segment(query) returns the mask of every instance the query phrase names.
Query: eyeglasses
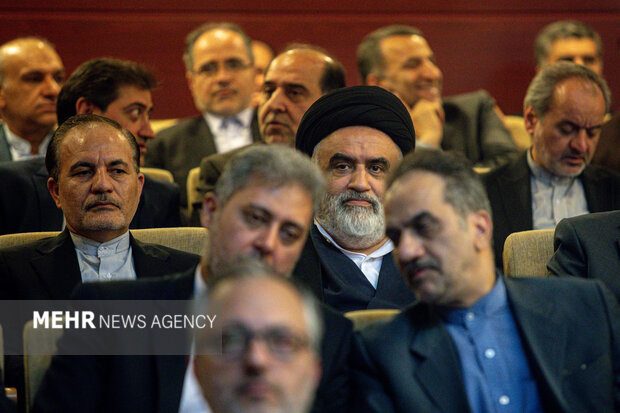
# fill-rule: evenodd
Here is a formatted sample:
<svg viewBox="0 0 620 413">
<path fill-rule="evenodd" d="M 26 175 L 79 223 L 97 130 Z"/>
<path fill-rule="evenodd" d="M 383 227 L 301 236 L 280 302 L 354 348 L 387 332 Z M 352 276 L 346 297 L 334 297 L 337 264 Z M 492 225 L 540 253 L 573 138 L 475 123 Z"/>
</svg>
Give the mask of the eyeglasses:
<svg viewBox="0 0 620 413">
<path fill-rule="evenodd" d="M 284 361 L 290 360 L 295 354 L 304 349 L 309 347 L 309 337 L 296 333 L 287 328 L 279 327 L 266 328 L 261 330 L 253 331 L 242 325 L 235 325 L 222 328 L 222 353 L 225 358 L 230 359 L 237 359 L 247 352 L 252 340 L 260 340 L 265 343 L 270 353 L 279 360 Z"/>
<path fill-rule="evenodd" d="M 224 71 L 232 73 L 237 73 L 253 66 L 249 63 L 246 63 L 239 59 L 235 58 L 231 58 L 224 61 L 223 66 Z M 202 75 L 210 77 L 215 76 L 220 70 L 220 63 L 212 61 L 205 63 L 196 70 L 196 73 Z"/>
</svg>

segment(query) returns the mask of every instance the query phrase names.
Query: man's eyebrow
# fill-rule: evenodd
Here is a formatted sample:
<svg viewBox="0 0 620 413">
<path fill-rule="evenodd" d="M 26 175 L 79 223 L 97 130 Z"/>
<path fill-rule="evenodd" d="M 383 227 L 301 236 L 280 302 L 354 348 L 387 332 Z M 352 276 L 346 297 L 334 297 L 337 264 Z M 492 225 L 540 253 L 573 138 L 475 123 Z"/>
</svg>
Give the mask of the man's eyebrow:
<svg viewBox="0 0 620 413">
<path fill-rule="evenodd" d="M 127 111 L 136 107 L 146 110 L 147 108 L 148 107 L 144 104 L 140 102 L 132 102 L 123 108 L 124 111 Z M 152 108 L 151 109 L 152 111 Z"/>
<path fill-rule="evenodd" d="M 94 164 L 90 162 L 84 161 L 79 161 L 75 163 L 70 167 L 70 171 L 73 171 L 80 168 L 93 168 L 94 166 Z"/>
<path fill-rule="evenodd" d="M 373 158 L 366 161 L 366 163 L 375 164 L 380 164 L 385 166 L 389 166 L 390 164 L 389 160 L 387 158 L 383 157 L 379 157 L 377 158 Z"/>
<path fill-rule="evenodd" d="M 330 164 L 332 164 L 335 162 L 340 161 L 344 161 L 354 163 L 355 159 L 353 157 L 340 153 L 335 153 L 330 159 Z"/>
<path fill-rule="evenodd" d="M 123 160 L 121 159 L 115 159 L 108 163 L 107 164 L 108 167 L 121 166 L 128 166 L 129 164 Z"/>
</svg>

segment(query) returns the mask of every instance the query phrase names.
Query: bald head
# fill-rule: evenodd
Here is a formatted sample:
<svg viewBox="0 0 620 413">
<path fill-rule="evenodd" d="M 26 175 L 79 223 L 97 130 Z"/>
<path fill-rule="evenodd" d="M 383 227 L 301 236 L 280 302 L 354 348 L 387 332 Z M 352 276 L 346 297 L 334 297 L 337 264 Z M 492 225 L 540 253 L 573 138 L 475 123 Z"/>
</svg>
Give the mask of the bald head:
<svg viewBox="0 0 620 413">
<path fill-rule="evenodd" d="M 51 43 L 43 39 L 32 37 L 14 39 L 0 46 L 0 113 L 11 130 L 19 136 L 36 145 L 49 133 L 56 123 L 56 102 L 64 77 L 64 68 L 61 60 Z"/>
<path fill-rule="evenodd" d="M 321 96 L 331 90 L 345 86 L 344 70 L 339 62 L 320 49 L 307 45 L 293 45 L 275 58 L 268 67 L 265 76 L 259 108 L 259 126 L 264 140 L 268 143 L 283 143 L 293 146 L 296 132 L 302 117 L 306 110 Z"/>
</svg>

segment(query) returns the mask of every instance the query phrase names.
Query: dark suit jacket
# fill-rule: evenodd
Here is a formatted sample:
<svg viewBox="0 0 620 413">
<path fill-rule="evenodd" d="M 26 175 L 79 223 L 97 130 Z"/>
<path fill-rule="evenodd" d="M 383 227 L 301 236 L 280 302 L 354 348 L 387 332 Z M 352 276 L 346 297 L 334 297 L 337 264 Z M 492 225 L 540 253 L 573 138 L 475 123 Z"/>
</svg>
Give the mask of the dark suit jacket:
<svg viewBox="0 0 620 413">
<path fill-rule="evenodd" d="M 620 303 L 620 211 L 613 211 L 579 216 L 562 220 L 556 227 L 554 243 L 555 252 L 547 266 L 551 274 L 560 276 L 567 275 L 588 278 L 599 279 L 608 286 Z"/>
<path fill-rule="evenodd" d="M 63 221 L 62 211 L 57 208 L 47 188 L 47 181 L 49 177 L 42 157 L 33 159 L 0 163 L 0 191 L 3 195 L 0 199 L 0 234 L 61 230 Z M 170 227 L 176 227 L 181 226 L 180 212 L 180 196 L 178 187 L 174 184 L 151 178 L 145 176 L 145 181 L 138 208 L 130 225 L 131 229 Z"/>
<path fill-rule="evenodd" d="M 0 413 L 14 413 L 17 411 L 17 407 L 15 403 L 9 400 L 5 395 L 5 387 L 2 378 L 3 374 L 1 368 L 0 371 Z"/>
<path fill-rule="evenodd" d="M 571 278 L 529 279 L 505 279 L 508 298 L 539 393 L 544 412 L 617 412 L 620 406 L 620 310 L 611 295 L 600 283 Z M 353 386 L 352 411 L 370 413 L 410 412 L 449 413 L 470 412 L 458 352 L 447 329 L 431 306 L 419 302 L 388 322 L 371 325 L 357 336 L 352 351 Z"/>
<path fill-rule="evenodd" d="M 55 356 L 37 395 L 33 412 L 178 412 L 187 361 L 187 356 L 111 356 L 107 357 L 85 356 Z M 321 354 L 323 361 L 323 374 L 312 411 L 341 413 L 346 410 L 349 386 L 349 368 L 348 359 L 352 336 L 352 325 L 350 321 L 325 306 L 321 306 L 326 333 L 321 344 Z M 160 279 L 131 282 L 92 283 L 81 285 L 74 296 L 75 299 L 127 299 L 188 300 L 193 294 L 195 268 L 184 273 Z"/>
<path fill-rule="evenodd" d="M 56 237 L 44 239 L 20 246 L 0 250 L 0 300 L 64 300 L 69 299 L 74 288 L 81 283 L 80 271 L 73 243 L 68 231 L 67 229 Z M 160 277 L 164 275 L 184 270 L 196 265 L 201 257 L 196 255 L 153 244 L 146 244 L 131 238 L 132 253 L 136 275 L 140 278 Z M 18 348 L 21 344 L 21 331 L 26 320 L 10 320 L 2 322 L 7 343 L 14 343 Z M 7 384 L 21 388 L 21 358 L 13 357 L 7 359 Z"/>
<path fill-rule="evenodd" d="M 505 240 L 510 233 L 533 229 L 533 219 L 530 173 L 525 153 L 521 157 L 482 176 L 491 205 L 493 218 L 493 236 L 496 264 L 502 269 L 502 254 Z M 602 212 L 620 208 L 620 176 L 608 170 L 593 166 L 587 166 L 579 177 L 583 185 L 589 212 Z"/>
<path fill-rule="evenodd" d="M 592 164 L 598 165 L 620 173 L 620 152 L 618 149 L 620 146 L 620 113 L 616 113 L 609 121 L 604 124 L 601 130 L 599 141 L 596 150 L 592 159 Z"/>
<path fill-rule="evenodd" d="M 470 93 L 462 94 L 444 98 L 442 104 L 445 114 L 443 137 L 441 144 L 443 150 L 452 150 L 462 153 L 474 164 L 481 167 L 494 167 L 518 155 L 518 149 L 510 134 L 494 110 L 496 103 L 486 91 L 480 90 Z"/>
<path fill-rule="evenodd" d="M 184 119 L 175 125 L 159 132 L 156 138 L 148 142 L 148 148 L 145 158 L 145 166 L 161 168 L 170 171 L 173 175 L 175 181 L 181 190 L 181 205 L 187 208 L 187 198 L 186 183 L 189 170 L 200 165 L 201 159 L 217 152 L 212 133 L 203 116 L 190 118 Z M 250 127 L 253 140 L 258 142 L 261 138 L 255 113 Z"/>
<path fill-rule="evenodd" d="M 6 138 L 4 129 L 2 125 L 2 122 L 0 122 L 0 162 L 11 161 L 12 161 L 12 156 L 10 150 L 10 146 Z"/>
<path fill-rule="evenodd" d="M 296 266 L 293 271 L 293 278 L 298 279 L 310 288 L 320 301 L 324 302 L 333 308 L 342 312 L 365 309 L 394 308 L 399 309 L 411 304 L 416 298 L 404 281 L 396 266 L 391 253 L 383 257 L 383 259 L 376 291 L 358 267 L 339 250 L 328 242 L 314 225 L 311 230 L 307 241 Z"/>
</svg>

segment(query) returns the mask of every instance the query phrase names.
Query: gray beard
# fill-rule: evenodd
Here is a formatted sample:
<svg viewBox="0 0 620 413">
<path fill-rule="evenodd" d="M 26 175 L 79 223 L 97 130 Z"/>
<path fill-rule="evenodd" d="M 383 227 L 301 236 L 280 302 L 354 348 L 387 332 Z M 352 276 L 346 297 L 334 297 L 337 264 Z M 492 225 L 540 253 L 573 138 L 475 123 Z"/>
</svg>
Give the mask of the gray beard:
<svg viewBox="0 0 620 413">
<path fill-rule="evenodd" d="M 374 246 L 383 239 L 385 232 L 385 222 L 383 206 L 376 197 L 351 191 L 336 195 L 324 194 L 316 219 L 325 229 L 343 248 L 362 249 Z M 366 200 L 372 204 L 371 208 L 367 207 L 344 204 L 351 199 Z"/>
</svg>

